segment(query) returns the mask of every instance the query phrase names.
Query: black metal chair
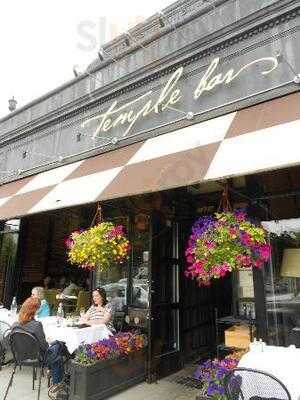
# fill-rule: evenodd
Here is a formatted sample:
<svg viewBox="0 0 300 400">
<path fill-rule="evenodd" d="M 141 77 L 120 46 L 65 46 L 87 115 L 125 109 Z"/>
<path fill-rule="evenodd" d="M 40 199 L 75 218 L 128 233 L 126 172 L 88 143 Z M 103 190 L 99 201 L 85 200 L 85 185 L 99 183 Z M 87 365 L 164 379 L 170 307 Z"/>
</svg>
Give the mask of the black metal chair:
<svg viewBox="0 0 300 400">
<path fill-rule="evenodd" d="M 118 333 L 122 331 L 124 327 L 125 319 L 125 312 L 121 311 L 115 311 L 114 313 L 113 324 L 116 331 Z"/>
<path fill-rule="evenodd" d="M 228 400 L 291 400 L 291 396 L 284 384 L 276 377 L 268 373 L 253 369 L 240 367 L 233 370 L 225 377 L 224 383 L 225 393 Z"/>
<path fill-rule="evenodd" d="M 6 356 L 9 350 L 9 333 L 11 329 L 11 327 L 8 323 L 4 321 L 0 321 L 0 370 L 1 370 L 3 365 L 5 365 L 10 361 L 6 361 Z"/>
<path fill-rule="evenodd" d="M 39 379 L 38 386 L 38 400 L 40 399 L 41 380 L 42 376 L 45 357 L 41 352 L 39 343 L 36 337 L 30 333 L 18 327 L 12 330 L 9 336 L 9 340 L 11 349 L 13 356 L 14 361 L 14 365 L 12 373 L 4 396 L 4 400 L 6 399 L 9 391 L 9 389 L 12 385 L 14 375 L 17 367 L 28 366 L 33 368 L 32 388 L 34 391 L 34 384 L 37 377 L 37 369 L 40 369 Z"/>
</svg>

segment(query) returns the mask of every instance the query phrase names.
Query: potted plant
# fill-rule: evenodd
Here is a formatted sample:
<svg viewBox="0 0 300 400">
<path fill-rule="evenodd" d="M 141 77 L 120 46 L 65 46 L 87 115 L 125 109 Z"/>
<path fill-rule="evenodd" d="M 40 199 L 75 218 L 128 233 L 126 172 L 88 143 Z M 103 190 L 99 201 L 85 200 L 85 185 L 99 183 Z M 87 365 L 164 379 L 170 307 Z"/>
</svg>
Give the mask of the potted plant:
<svg viewBox="0 0 300 400">
<path fill-rule="evenodd" d="M 226 400 L 225 392 L 224 387 L 224 380 L 229 371 L 236 367 L 239 361 L 239 357 L 235 357 L 234 355 L 231 355 L 222 360 L 215 359 L 213 360 L 210 359 L 200 364 L 195 371 L 194 376 L 197 380 L 200 380 L 203 384 L 201 392 L 196 398 L 196 400 L 203 400 L 207 399 L 218 400 Z"/>
<path fill-rule="evenodd" d="M 212 280 L 222 278 L 229 272 L 235 269 L 254 267 L 259 268 L 270 258 L 270 247 L 266 239 L 266 233 L 263 228 L 255 225 L 248 220 L 244 211 L 238 210 L 231 212 L 217 213 L 213 215 L 205 216 L 200 218 L 194 223 L 186 251 L 186 258 L 188 265 L 184 274 L 189 278 L 197 280 L 199 286 L 210 285 Z"/>
<path fill-rule="evenodd" d="M 68 255 L 70 263 L 80 265 L 82 268 L 91 270 L 96 268 L 100 270 L 104 270 L 112 264 L 119 263 L 123 263 L 128 257 L 130 249 L 130 244 L 124 233 L 124 228 L 121 224 L 116 226 L 110 222 L 101 222 L 96 225 L 86 230 L 73 232 L 65 242 L 68 251 Z"/>
<path fill-rule="evenodd" d="M 83 344 L 76 352 L 75 360 L 71 362 L 70 400 L 99 400 L 104 399 L 145 380 L 146 372 L 146 352 L 147 340 L 146 336 L 138 333 L 127 332 L 120 333 L 105 340 L 101 340 L 92 344 Z"/>
</svg>

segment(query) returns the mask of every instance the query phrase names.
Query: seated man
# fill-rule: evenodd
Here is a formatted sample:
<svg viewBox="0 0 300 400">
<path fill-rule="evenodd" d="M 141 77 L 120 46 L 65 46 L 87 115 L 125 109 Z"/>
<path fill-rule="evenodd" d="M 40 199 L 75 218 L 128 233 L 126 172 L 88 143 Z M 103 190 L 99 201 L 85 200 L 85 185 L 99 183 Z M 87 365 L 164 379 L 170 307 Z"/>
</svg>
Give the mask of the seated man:
<svg viewBox="0 0 300 400">
<path fill-rule="evenodd" d="M 62 291 L 62 294 L 66 296 L 77 295 L 79 288 L 76 283 L 74 278 L 72 277 L 70 277 L 68 286 Z"/>
</svg>

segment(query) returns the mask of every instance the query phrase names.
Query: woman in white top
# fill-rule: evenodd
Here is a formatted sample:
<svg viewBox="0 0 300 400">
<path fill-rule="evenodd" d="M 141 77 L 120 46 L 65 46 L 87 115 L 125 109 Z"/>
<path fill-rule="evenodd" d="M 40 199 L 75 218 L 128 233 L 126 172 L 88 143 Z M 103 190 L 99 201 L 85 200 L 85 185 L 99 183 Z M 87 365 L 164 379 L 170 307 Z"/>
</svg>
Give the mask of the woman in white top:
<svg viewBox="0 0 300 400">
<path fill-rule="evenodd" d="M 83 322 L 87 324 L 92 325 L 105 324 L 110 331 L 114 334 L 115 330 L 113 324 L 113 310 L 109 304 L 107 303 L 106 292 L 103 288 L 99 288 L 94 289 L 92 295 L 93 299 L 93 303 L 83 318 Z"/>
</svg>

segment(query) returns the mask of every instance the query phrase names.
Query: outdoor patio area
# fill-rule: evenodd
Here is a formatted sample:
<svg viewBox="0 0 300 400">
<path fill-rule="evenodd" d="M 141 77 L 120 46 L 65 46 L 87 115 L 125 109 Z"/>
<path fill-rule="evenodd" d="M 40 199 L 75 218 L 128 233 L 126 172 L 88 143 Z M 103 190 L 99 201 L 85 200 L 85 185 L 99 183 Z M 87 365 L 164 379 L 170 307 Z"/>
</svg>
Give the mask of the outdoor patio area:
<svg viewBox="0 0 300 400">
<path fill-rule="evenodd" d="M 184 400 L 195 399 L 200 390 L 195 387 L 195 382 L 190 377 L 191 368 L 186 369 L 150 385 L 146 383 L 143 383 L 110 398 L 114 400 Z M 37 395 L 37 388 L 33 392 L 31 387 L 32 379 L 32 370 L 29 368 L 24 368 L 20 371 L 19 369 L 16 373 L 13 385 L 8 396 L 8 400 L 34 400 Z M 7 366 L 0 371 L 0 392 L 1 398 L 8 382 L 11 369 L 11 367 Z M 47 390 L 47 382 L 46 378 L 43 378 L 42 383 L 41 400 L 45 400 L 48 399 Z"/>
</svg>

